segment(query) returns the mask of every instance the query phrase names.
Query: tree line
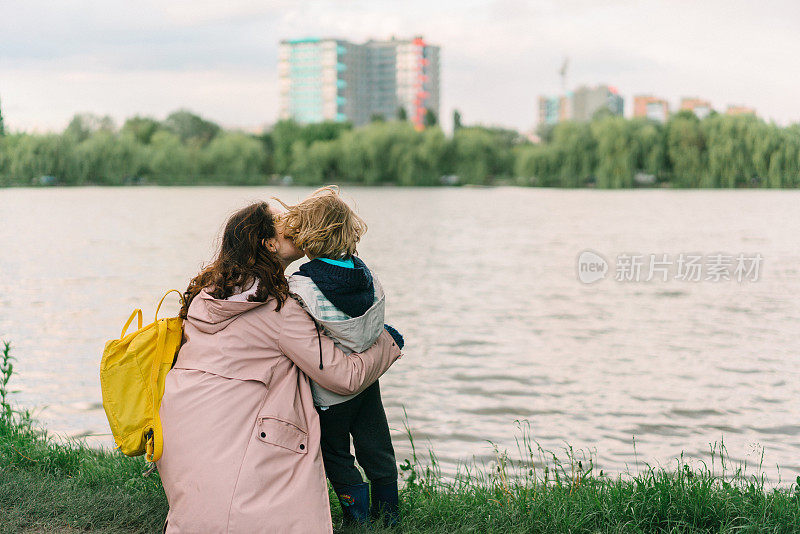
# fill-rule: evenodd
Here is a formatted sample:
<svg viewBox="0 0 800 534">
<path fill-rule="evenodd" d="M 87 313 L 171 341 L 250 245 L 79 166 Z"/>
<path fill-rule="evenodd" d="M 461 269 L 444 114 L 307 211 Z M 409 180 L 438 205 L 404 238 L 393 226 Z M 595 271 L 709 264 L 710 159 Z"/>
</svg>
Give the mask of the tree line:
<svg viewBox="0 0 800 534">
<path fill-rule="evenodd" d="M 567 122 L 539 129 L 540 142 L 535 143 L 513 130 L 463 125 L 460 114 L 454 112 L 454 133 L 447 137 L 435 123 L 420 131 L 407 121 L 375 121 L 362 127 L 330 122 L 306 125 L 282 120 L 260 135 L 231 131 L 186 110 L 179 110 L 162 121 L 147 117 L 130 117 L 119 129 L 110 118 L 86 114 L 76 115 L 60 134 L 0 133 L 0 185 L 115 185 L 149 183 L 169 185 L 208 184 L 256 185 L 281 181 L 307 185 L 342 182 L 370 185 L 510 184 L 535 186 L 621 188 L 643 185 L 683 187 L 794 187 L 800 186 L 800 124 L 782 128 L 751 116 L 711 115 L 701 121 L 688 111 L 675 114 L 664 124 L 642 119 L 632 119 L 600 114 L 588 123 Z"/>
<path fill-rule="evenodd" d="M 591 123 L 564 123 L 542 131 L 542 144 L 520 148 L 516 160 L 515 175 L 523 177 L 529 185 L 568 187 L 591 185 L 602 188 L 624 188 L 636 186 L 638 177 L 646 177 L 656 185 L 661 184 L 684 188 L 780 187 L 800 187 L 800 123 L 783 128 L 750 115 L 725 115 L 713 113 L 701 121 L 690 111 L 683 111 L 674 115 L 664 124 L 644 119 L 633 119 L 604 115 L 597 116 Z"/>
</svg>

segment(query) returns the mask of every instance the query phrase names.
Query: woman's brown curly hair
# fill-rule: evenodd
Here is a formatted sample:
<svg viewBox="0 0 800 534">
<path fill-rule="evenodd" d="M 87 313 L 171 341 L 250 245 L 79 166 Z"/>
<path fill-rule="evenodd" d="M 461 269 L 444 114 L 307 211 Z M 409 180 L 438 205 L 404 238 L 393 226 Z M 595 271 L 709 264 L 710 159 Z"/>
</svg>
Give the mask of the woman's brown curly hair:
<svg viewBox="0 0 800 534">
<path fill-rule="evenodd" d="M 248 297 L 249 301 L 264 302 L 271 298 L 276 298 L 278 310 L 288 296 L 288 286 L 284 273 L 284 269 L 277 254 L 268 249 L 264 241 L 277 236 L 275 220 L 266 202 L 257 202 L 239 210 L 228 219 L 223 233 L 219 252 L 216 259 L 192 279 L 184 295 L 184 304 L 180 312 L 180 317 L 185 319 L 192 300 L 204 287 L 213 298 L 225 299 L 237 292 L 245 290 L 258 280 L 258 286 L 255 294 Z"/>
</svg>

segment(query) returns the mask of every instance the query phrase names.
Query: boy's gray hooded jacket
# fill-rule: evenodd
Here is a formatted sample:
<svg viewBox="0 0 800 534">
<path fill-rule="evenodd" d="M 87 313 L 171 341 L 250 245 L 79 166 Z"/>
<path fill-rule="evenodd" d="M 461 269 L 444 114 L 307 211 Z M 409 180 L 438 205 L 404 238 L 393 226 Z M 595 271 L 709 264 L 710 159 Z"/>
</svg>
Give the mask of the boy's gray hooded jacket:
<svg viewBox="0 0 800 534">
<path fill-rule="evenodd" d="M 373 345 L 384 329 L 385 305 L 385 296 L 381 285 L 373 273 L 374 301 L 372 305 L 364 314 L 352 318 L 339 310 L 327 299 L 312 280 L 306 276 L 295 274 L 289 277 L 289 287 L 290 293 L 319 325 L 324 333 L 333 339 L 337 347 L 348 354 L 352 352 L 360 353 Z M 325 407 L 341 403 L 355 397 L 355 395 L 344 396 L 333 393 L 312 382 L 311 386 L 315 405 Z"/>
</svg>

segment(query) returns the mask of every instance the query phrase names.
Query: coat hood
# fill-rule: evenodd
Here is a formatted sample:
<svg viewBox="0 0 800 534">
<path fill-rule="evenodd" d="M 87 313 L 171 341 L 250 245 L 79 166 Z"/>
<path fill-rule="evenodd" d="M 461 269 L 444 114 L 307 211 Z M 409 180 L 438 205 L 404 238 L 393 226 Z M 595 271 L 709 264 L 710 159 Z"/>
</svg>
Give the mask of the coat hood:
<svg viewBox="0 0 800 534">
<path fill-rule="evenodd" d="M 222 330 L 242 314 L 265 304 L 271 300 L 264 302 L 248 302 L 245 296 L 250 292 L 240 293 L 226 299 L 215 299 L 203 288 L 192 301 L 188 310 L 187 319 L 193 326 L 202 332 L 212 334 Z"/>
<path fill-rule="evenodd" d="M 289 294 L 299 301 L 303 307 L 316 322 L 323 327 L 326 333 L 332 337 L 341 348 L 354 352 L 362 352 L 371 346 L 383 330 L 385 310 L 385 296 L 381 285 L 377 277 L 373 278 L 375 291 L 372 304 L 366 312 L 359 316 L 343 320 L 325 320 L 324 303 L 329 302 L 310 278 L 300 275 L 292 275 L 289 279 Z"/>
<path fill-rule="evenodd" d="M 300 266 L 299 270 L 296 274 L 304 275 L 312 279 L 319 290 L 333 305 L 346 314 L 352 317 L 356 317 L 364 314 L 373 306 L 375 293 L 372 274 L 362 260 L 356 256 L 350 256 L 354 267 L 344 267 L 327 263 L 320 259 L 314 259 Z"/>
</svg>

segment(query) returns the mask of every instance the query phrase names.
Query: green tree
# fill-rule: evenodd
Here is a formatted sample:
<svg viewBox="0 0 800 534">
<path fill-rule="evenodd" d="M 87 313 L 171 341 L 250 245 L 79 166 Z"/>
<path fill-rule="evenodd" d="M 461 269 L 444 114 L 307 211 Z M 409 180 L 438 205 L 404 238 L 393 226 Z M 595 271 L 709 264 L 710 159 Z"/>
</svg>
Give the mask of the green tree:
<svg viewBox="0 0 800 534">
<path fill-rule="evenodd" d="M 539 145 L 520 146 L 516 152 L 515 171 L 519 185 L 529 185 L 546 187 L 551 186 L 561 186 L 559 179 L 562 172 L 562 153 L 555 145 L 539 144 Z"/>
<path fill-rule="evenodd" d="M 403 122 L 408 120 L 408 115 L 406 110 L 404 106 L 399 106 L 396 113 L 396 117 L 398 121 L 403 121 Z"/>
<path fill-rule="evenodd" d="M 339 167 L 341 180 L 358 183 L 363 183 L 367 180 L 367 175 L 371 166 L 370 155 L 365 137 L 361 132 L 362 128 L 345 133 L 339 141 L 339 156 L 340 160 Z"/>
<path fill-rule="evenodd" d="M 630 148 L 633 168 L 635 172 L 643 172 L 660 178 L 664 177 L 667 167 L 667 153 L 665 133 L 662 125 L 654 121 L 643 119 L 634 119 L 627 122 L 628 136 L 631 144 Z"/>
<path fill-rule="evenodd" d="M 120 185 L 126 183 L 131 177 L 139 176 L 145 168 L 147 158 L 146 149 L 134 139 L 130 137 L 119 137 L 110 132 L 100 129 L 75 147 L 75 156 L 77 164 L 77 182 L 101 185 Z"/>
<path fill-rule="evenodd" d="M 201 153 L 201 161 L 200 178 L 209 183 L 244 185 L 262 184 L 265 180 L 262 171 L 266 154 L 260 142 L 252 136 L 239 132 L 225 132 L 215 137 Z"/>
<path fill-rule="evenodd" d="M 542 143 L 548 143 L 552 142 L 555 130 L 558 124 L 539 123 L 536 129 L 536 134 L 540 139 Z"/>
<path fill-rule="evenodd" d="M 115 125 L 113 119 L 109 116 L 100 116 L 89 113 L 81 113 L 75 115 L 71 120 L 64 132 L 64 136 L 71 138 L 71 140 L 78 143 L 87 140 L 90 136 L 96 132 L 103 131 L 112 134 L 115 130 Z"/>
<path fill-rule="evenodd" d="M 326 122 L 305 125 L 283 120 L 259 137 L 225 130 L 187 111 L 175 112 L 164 124 L 147 117 L 130 117 L 117 134 L 111 118 L 78 113 L 61 135 L 8 134 L 0 138 L 0 186 L 38 184 L 40 176 L 53 175 L 59 184 L 127 184 L 134 176 L 165 184 L 227 183 L 236 184 L 262 184 L 270 172 L 291 173 L 298 183 L 312 185 L 341 181 L 369 184 L 435 185 L 444 174 L 457 174 L 463 183 L 484 184 L 513 176 L 520 185 L 579 187 L 593 184 L 605 188 L 632 187 L 635 173 L 645 172 L 679 187 L 800 187 L 800 124 L 782 128 L 751 116 L 712 115 L 700 121 L 690 112 L 678 112 L 664 125 L 652 121 L 601 114 L 589 123 L 564 122 L 548 128 L 537 145 L 530 144 L 515 130 L 462 125 L 460 114 L 453 112 L 454 134 L 449 140 L 436 125 L 417 131 L 409 121 L 379 121 L 354 129 L 350 123 Z"/>
<path fill-rule="evenodd" d="M 666 126 L 667 150 L 667 156 L 671 170 L 672 183 L 679 187 L 699 187 L 707 174 L 707 165 L 705 149 L 706 145 L 705 138 L 700 126 L 700 122 L 691 111 L 681 111 L 671 117 Z"/>
<path fill-rule="evenodd" d="M 782 179 L 777 169 L 786 167 L 788 161 L 781 161 L 786 153 L 787 143 L 786 135 L 780 128 L 773 124 L 767 124 L 762 121 L 751 116 L 732 117 L 742 121 L 744 130 L 748 132 L 748 152 L 745 156 L 750 156 L 745 169 L 750 171 L 747 177 L 752 177 L 754 183 L 761 184 L 771 187 L 782 187 Z M 773 166 L 773 159 L 778 159 Z"/>
<path fill-rule="evenodd" d="M 5 135 L 5 128 L 3 116 L 2 111 L 2 104 L 0 101 L 0 137 L 6 136 Z"/>
<path fill-rule="evenodd" d="M 800 124 L 794 124 L 783 131 L 785 142 L 784 147 L 785 154 L 784 155 L 785 164 L 780 168 L 776 166 L 773 172 L 781 174 L 781 184 L 785 187 L 796 187 L 800 186 Z"/>
<path fill-rule="evenodd" d="M 57 179 L 57 183 L 68 184 L 75 184 L 79 175 L 75 167 L 74 142 L 69 137 L 53 134 L 38 135 L 22 134 L 15 137 L 8 149 L 8 162 L 6 166 L 10 181 L 19 185 L 27 185 L 33 183 L 41 176 L 53 176 Z"/>
<path fill-rule="evenodd" d="M 591 123 L 591 130 L 597 146 L 596 152 L 597 162 L 595 172 L 597 179 L 597 186 L 601 188 L 623 188 L 632 186 L 635 169 L 634 153 L 631 149 L 631 139 L 627 121 L 621 117 L 615 116 L 605 116 Z"/>
<path fill-rule="evenodd" d="M 299 138 L 309 145 L 317 141 L 329 141 L 337 139 L 341 136 L 343 132 L 347 131 L 352 129 L 352 123 L 346 122 L 324 121 L 324 122 L 308 124 L 301 128 Z"/>
<path fill-rule="evenodd" d="M 293 160 L 291 170 L 292 174 L 300 184 L 317 185 L 338 181 L 339 173 L 340 155 L 339 150 L 340 144 L 334 140 L 325 141 L 321 140 L 314 142 L 309 146 L 299 143 L 295 148 L 295 156 Z"/>
<path fill-rule="evenodd" d="M 746 183 L 749 177 L 753 176 L 752 165 L 752 141 L 748 142 L 746 136 L 750 128 L 748 117 L 735 117 L 717 114 L 706 118 L 701 123 L 701 127 L 705 141 L 705 170 L 699 183 L 699 187 L 728 187 L 732 188 Z"/>
<path fill-rule="evenodd" d="M 164 122 L 165 128 L 171 131 L 179 137 L 182 142 L 194 144 L 198 146 L 203 147 L 209 143 L 220 133 L 221 129 L 218 125 L 199 116 L 186 109 L 182 109 L 170 114 Z"/>
<path fill-rule="evenodd" d="M 440 128 L 431 127 L 413 136 L 413 147 L 401 153 L 399 161 L 398 180 L 401 185 L 412 185 L 423 186 L 438 185 L 442 172 L 443 163 L 447 152 L 447 140 Z"/>
<path fill-rule="evenodd" d="M 413 150 L 421 135 L 409 122 L 384 122 L 369 124 L 361 128 L 346 133 L 338 142 L 339 152 L 335 155 L 339 160 L 337 171 L 343 180 L 371 184 L 399 182 L 404 158 L 407 158 L 407 152 Z"/>
<path fill-rule="evenodd" d="M 160 130 L 153 135 L 148 150 L 149 155 L 145 174 L 158 183 L 167 184 L 189 184 L 194 183 L 199 173 L 198 147 L 184 145 L 179 137 L 171 131 Z"/>
<path fill-rule="evenodd" d="M 460 128 L 453 136 L 453 145 L 454 173 L 460 177 L 462 183 L 473 184 L 489 184 L 497 174 L 505 174 L 503 166 L 503 158 L 504 147 L 499 146 L 497 137 L 485 128 L 476 127 Z"/>
<path fill-rule="evenodd" d="M 461 128 L 462 126 L 462 118 L 461 114 L 458 110 L 454 110 L 453 113 L 453 130 L 454 132 Z"/>
<path fill-rule="evenodd" d="M 302 126 L 293 120 L 278 121 L 273 127 L 269 135 L 273 151 L 274 167 L 275 172 L 282 174 L 288 174 L 292 161 L 292 152 L 295 141 L 301 140 Z"/>
<path fill-rule="evenodd" d="M 551 143 L 554 153 L 545 157 L 557 157 L 561 163 L 557 168 L 552 168 L 549 164 L 539 170 L 547 185 L 557 185 L 561 187 L 578 187 L 586 184 L 594 172 L 597 142 L 588 123 L 564 122 L 559 124 L 553 129 Z"/>
<path fill-rule="evenodd" d="M 430 109 L 426 108 L 424 116 L 424 127 L 432 127 L 436 125 L 438 121 L 436 114 Z"/>
<path fill-rule="evenodd" d="M 155 119 L 147 117 L 136 116 L 126 120 L 120 131 L 121 135 L 130 135 L 138 142 L 142 144 L 149 144 L 155 132 L 162 128 L 162 124 Z"/>
</svg>

